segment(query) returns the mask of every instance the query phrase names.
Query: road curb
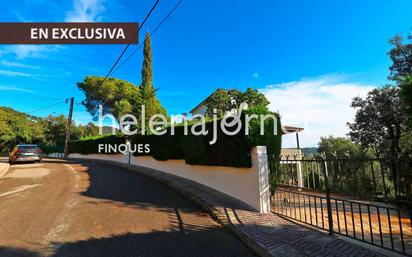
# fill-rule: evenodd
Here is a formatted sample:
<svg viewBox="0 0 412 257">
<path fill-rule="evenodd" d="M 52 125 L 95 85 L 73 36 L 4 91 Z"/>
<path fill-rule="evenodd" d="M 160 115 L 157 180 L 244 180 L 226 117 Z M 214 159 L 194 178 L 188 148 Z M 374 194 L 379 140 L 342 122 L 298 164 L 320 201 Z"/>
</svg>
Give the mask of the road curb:
<svg viewBox="0 0 412 257">
<path fill-rule="evenodd" d="M 182 179 L 189 180 L 184 178 L 183 178 L 154 169 L 135 165 L 130 165 L 107 160 L 93 159 L 69 158 L 73 160 L 86 161 L 95 161 L 112 165 L 119 167 L 124 168 L 129 171 L 138 173 L 160 182 L 165 185 L 177 192 L 178 194 L 196 204 L 205 211 L 209 213 L 215 221 L 216 221 L 231 232 L 243 242 L 247 246 L 251 249 L 257 254 L 262 257 L 273 257 L 264 247 L 252 239 L 238 228 L 230 222 L 225 213 L 216 208 L 189 190 L 183 187 L 161 175 L 162 174 L 169 176 L 174 176 Z"/>
<path fill-rule="evenodd" d="M 9 163 L 0 163 L 0 178 L 1 178 L 9 171 L 10 165 Z"/>
</svg>

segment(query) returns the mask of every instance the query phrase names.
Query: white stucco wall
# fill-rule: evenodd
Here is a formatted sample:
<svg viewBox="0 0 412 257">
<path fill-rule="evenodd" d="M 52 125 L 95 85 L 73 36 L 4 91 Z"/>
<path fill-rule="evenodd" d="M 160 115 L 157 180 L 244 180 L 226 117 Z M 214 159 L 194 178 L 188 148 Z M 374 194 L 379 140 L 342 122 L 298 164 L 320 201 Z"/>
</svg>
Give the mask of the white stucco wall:
<svg viewBox="0 0 412 257">
<path fill-rule="evenodd" d="M 252 149 L 252 168 L 246 168 L 225 167 L 217 166 L 189 165 L 183 160 L 175 160 L 159 161 L 149 156 L 135 157 L 131 156 L 131 165 L 141 166 L 151 168 L 158 170 L 195 181 L 227 194 L 246 203 L 260 212 L 265 213 L 270 211 L 269 171 L 267 162 L 266 147 L 259 146 Z M 97 159 L 114 161 L 127 164 L 129 157 L 126 155 L 116 155 L 94 154 L 88 155 L 70 154 L 69 158 Z"/>
<path fill-rule="evenodd" d="M 204 105 L 201 105 L 195 109 L 190 113 L 193 115 L 199 114 L 201 115 L 205 115 L 207 110 L 207 106 L 203 104 Z"/>
</svg>

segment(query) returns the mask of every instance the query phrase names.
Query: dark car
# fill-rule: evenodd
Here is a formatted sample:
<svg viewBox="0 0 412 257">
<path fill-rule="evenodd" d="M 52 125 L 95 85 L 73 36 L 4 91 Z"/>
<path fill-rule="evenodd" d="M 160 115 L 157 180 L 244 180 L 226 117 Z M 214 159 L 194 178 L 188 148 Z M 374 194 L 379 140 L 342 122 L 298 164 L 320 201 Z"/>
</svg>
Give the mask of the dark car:
<svg viewBox="0 0 412 257">
<path fill-rule="evenodd" d="M 40 149 L 38 145 L 32 144 L 22 144 L 16 146 L 9 155 L 9 164 L 13 164 L 17 162 L 34 162 L 39 161 L 37 162 L 42 162 L 43 155 L 43 151 Z"/>
</svg>

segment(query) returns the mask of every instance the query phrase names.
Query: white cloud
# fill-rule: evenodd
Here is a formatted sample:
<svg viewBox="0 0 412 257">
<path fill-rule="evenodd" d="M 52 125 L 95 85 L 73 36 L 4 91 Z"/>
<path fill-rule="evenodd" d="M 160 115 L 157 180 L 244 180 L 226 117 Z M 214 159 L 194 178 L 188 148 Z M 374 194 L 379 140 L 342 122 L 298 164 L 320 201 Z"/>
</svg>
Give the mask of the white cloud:
<svg viewBox="0 0 412 257">
<path fill-rule="evenodd" d="M 12 77 L 31 77 L 32 75 L 28 73 L 20 72 L 13 71 L 0 69 L 0 75 L 2 75 Z"/>
<path fill-rule="evenodd" d="M 0 64 L 3 66 L 8 67 L 27 68 L 25 69 L 38 69 L 41 67 L 37 66 L 29 65 L 17 62 L 13 62 L 5 60 L 1 60 Z"/>
<path fill-rule="evenodd" d="M 14 13 L 17 18 L 20 22 L 32 22 L 32 21 L 27 19 L 20 14 L 20 11 L 19 13 L 16 9 L 14 12 Z"/>
<path fill-rule="evenodd" d="M 47 53 L 53 52 L 57 52 L 64 47 L 57 45 L 10 45 L 12 46 L 7 46 L 0 50 L 0 56 L 7 55 L 5 54 L 10 54 L 15 55 L 18 59 L 22 59 L 30 57 L 31 58 L 43 58 L 47 57 Z"/>
<path fill-rule="evenodd" d="M 14 77 L 18 77 L 29 78 L 42 81 L 46 81 L 54 76 L 55 75 L 47 74 L 43 74 L 31 73 L 16 71 L 8 70 L 4 69 L 0 69 L 0 76 Z"/>
<path fill-rule="evenodd" d="M 73 0 L 73 10 L 70 11 L 66 13 L 66 17 L 65 21 L 68 22 L 86 22 L 99 21 L 101 18 L 100 14 L 105 10 L 103 5 L 102 2 L 104 1 L 94 0 Z"/>
<path fill-rule="evenodd" d="M 22 88 L 13 86 L 6 86 L 0 85 L 0 91 L 10 91 L 23 92 L 27 93 L 36 94 L 36 92 L 34 92 L 34 91 Z"/>
<path fill-rule="evenodd" d="M 353 97 L 358 96 L 365 96 L 369 90 L 377 86 L 355 82 L 350 80 L 349 76 L 334 74 L 310 78 L 304 78 L 298 81 L 294 81 L 285 83 L 270 85 L 261 90 L 271 103 L 268 108 L 273 111 L 279 111 L 282 117 L 282 121 L 283 125 L 292 125 L 304 127 L 304 131 L 300 133 L 300 138 L 301 146 L 316 146 L 321 136 L 326 136 L 330 135 L 339 136 L 344 136 L 348 133 L 348 129 L 345 123 L 353 121 L 355 111 L 350 106 Z M 288 135 L 283 137 L 283 147 L 296 147 L 296 140 L 294 135 Z"/>
</svg>

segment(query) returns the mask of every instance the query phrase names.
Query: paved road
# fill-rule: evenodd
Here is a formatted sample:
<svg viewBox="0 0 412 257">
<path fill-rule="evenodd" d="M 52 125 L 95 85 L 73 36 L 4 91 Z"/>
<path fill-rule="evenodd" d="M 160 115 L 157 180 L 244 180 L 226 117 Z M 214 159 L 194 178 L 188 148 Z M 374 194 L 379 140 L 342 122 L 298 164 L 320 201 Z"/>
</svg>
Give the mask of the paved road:
<svg viewBox="0 0 412 257">
<path fill-rule="evenodd" d="M 230 233 L 216 223 L 211 217 L 194 205 L 159 183 L 143 176 L 115 167 L 93 162 L 75 163 L 52 160 L 39 164 L 23 164 L 13 165 L 9 173 L 0 180 L 0 257 L 35 257 L 39 256 L 74 257 L 98 257 L 111 256 L 115 257 L 152 256 L 253 256 L 255 255 Z"/>
</svg>

